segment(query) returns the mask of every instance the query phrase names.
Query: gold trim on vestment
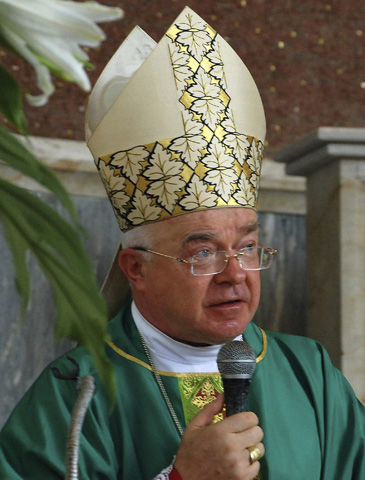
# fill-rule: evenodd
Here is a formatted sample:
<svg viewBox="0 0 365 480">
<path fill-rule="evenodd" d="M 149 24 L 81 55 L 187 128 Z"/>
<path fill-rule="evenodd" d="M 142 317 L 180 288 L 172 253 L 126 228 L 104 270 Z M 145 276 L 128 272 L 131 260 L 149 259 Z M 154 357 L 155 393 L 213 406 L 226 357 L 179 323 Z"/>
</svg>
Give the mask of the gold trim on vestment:
<svg viewBox="0 0 365 480">
<path fill-rule="evenodd" d="M 108 345 L 119 355 L 126 359 L 138 364 L 147 369 L 153 371 L 150 365 L 143 361 L 125 352 L 117 346 L 111 341 L 107 341 Z M 210 372 L 202 373 L 204 372 L 194 373 L 190 372 L 186 373 L 180 373 L 157 370 L 157 372 L 161 375 L 173 377 L 200 377 L 205 375 L 210 376 L 220 376 L 219 372 Z M 267 351 L 267 336 L 264 330 L 259 327 L 262 337 L 263 348 L 260 354 L 256 358 L 256 363 L 260 362 L 265 358 Z"/>
<path fill-rule="evenodd" d="M 263 348 L 261 352 L 256 358 L 256 363 L 258 363 L 262 361 L 265 357 L 267 352 L 267 336 L 265 331 L 260 327 L 258 328 L 260 329 L 262 336 Z"/>
</svg>

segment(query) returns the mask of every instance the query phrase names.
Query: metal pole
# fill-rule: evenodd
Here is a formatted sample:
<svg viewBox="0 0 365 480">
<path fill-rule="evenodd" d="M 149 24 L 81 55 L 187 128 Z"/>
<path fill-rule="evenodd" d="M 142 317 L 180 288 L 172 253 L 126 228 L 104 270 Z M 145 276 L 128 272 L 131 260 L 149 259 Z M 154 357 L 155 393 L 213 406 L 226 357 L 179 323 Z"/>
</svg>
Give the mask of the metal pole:
<svg viewBox="0 0 365 480">
<path fill-rule="evenodd" d="M 78 397 L 75 405 L 73 409 L 70 423 L 68 431 L 66 450 L 66 473 L 65 480 L 79 480 L 78 471 L 79 447 L 82 427 L 87 409 L 95 391 L 95 384 L 94 379 L 91 375 L 87 375 L 78 380 L 77 388 L 78 392 Z"/>
</svg>

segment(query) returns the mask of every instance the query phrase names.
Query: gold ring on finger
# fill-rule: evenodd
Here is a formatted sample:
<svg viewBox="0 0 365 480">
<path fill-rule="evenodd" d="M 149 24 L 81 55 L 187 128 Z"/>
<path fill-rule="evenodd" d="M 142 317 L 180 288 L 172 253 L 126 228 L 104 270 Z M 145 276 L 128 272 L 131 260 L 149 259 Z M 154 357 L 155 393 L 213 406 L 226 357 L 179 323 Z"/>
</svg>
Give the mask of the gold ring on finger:
<svg viewBox="0 0 365 480">
<path fill-rule="evenodd" d="M 250 462 L 252 464 L 262 458 L 262 456 L 261 452 L 258 447 L 254 446 L 252 446 L 247 448 L 248 452 L 249 452 Z"/>
</svg>

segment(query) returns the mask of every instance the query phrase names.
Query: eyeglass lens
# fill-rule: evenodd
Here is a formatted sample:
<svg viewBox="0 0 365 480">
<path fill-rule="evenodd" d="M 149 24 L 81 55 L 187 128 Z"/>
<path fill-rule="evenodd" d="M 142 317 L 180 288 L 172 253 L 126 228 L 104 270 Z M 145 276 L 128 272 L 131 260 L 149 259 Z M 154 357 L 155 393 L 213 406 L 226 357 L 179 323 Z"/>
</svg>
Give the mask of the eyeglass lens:
<svg viewBox="0 0 365 480">
<path fill-rule="evenodd" d="M 204 258 L 196 256 L 193 257 L 193 262 L 191 265 L 192 274 L 196 275 L 206 275 L 220 273 L 225 269 L 230 257 L 228 253 L 224 251 L 217 251 Z M 238 252 L 235 256 L 239 262 L 241 268 L 249 270 L 259 270 L 269 268 L 272 262 L 272 256 L 265 248 L 258 246 L 250 250 Z"/>
</svg>

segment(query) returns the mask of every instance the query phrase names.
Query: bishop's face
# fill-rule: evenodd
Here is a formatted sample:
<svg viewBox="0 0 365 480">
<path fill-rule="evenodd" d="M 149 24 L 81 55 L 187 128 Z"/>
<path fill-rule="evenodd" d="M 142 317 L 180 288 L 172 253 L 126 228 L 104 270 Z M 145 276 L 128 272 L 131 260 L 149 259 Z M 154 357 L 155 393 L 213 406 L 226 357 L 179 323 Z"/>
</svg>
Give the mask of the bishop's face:
<svg viewBox="0 0 365 480">
<path fill-rule="evenodd" d="M 138 281 L 133 282 L 133 293 L 136 304 L 143 316 L 152 324 L 160 330 L 171 337 L 185 342 L 194 343 L 220 344 L 230 340 L 245 331 L 257 308 L 260 294 L 260 271 L 246 271 L 241 268 L 236 258 L 230 258 L 224 271 L 215 275 L 203 276 L 193 276 L 189 265 L 167 258 L 147 253 L 147 259 L 140 254 L 142 265 Z M 151 225 L 153 229 L 153 242 L 148 248 L 171 256 L 189 259 L 200 251 L 211 250 L 217 251 L 224 250 L 230 255 L 250 244 L 258 244 L 258 225 L 255 211 L 247 208 L 232 208 L 212 209 L 179 216 Z"/>
</svg>

